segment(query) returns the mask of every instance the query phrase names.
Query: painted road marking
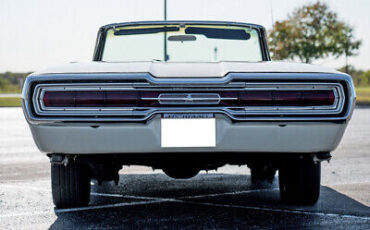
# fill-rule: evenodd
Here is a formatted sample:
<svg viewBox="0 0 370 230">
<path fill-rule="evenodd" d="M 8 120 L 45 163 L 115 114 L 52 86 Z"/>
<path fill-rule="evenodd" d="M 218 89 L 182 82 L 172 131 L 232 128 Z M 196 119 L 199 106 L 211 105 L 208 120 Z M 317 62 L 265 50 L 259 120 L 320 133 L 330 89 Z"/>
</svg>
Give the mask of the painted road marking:
<svg viewBox="0 0 370 230">
<path fill-rule="evenodd" d="M 156 200 L 160 199 L 164 200 L 166 199 L 170 200 L 172 198 L 160 198 L 156 197 L 140 196 L 124 195 L 120 194 L 102 193 L 91 192 L 90 195 L 97 196 L 115 197 L 127 198 L 131 199 L 135 199 L 152 200 Z"/>
<path fill-rule="evenodd" d="M 252 210 L 265 211 L 275 212 L 284 213 L 298 214 L 311 215 L 329 217 L 349 218 L 366 220 L 370 220 L 370 217 L 361 216 L 349 215 L 345 215 L 334 213 L 313 212 L 308 211 L 294 210 L 287 209 L 273 208 L 260 207 L 250 206 L 230 205 L 226 204 L 219 204 L 203 202 L 189 201 L 183 201 L 186 203 L 199 204 L 209 206 L 219 207 L 232 208 L 236 208 Z"/>
<path fill-rule="evenodd" d="M 212 197 L 228 195 L 235 195 L 251 193 L 259 192 L 270 191 L 279 190 L 279 188 L 269 188 L 265 189 L 260 189 L 250 190 L 246 190 L 231 192 L 222 193 L 210 194 L 197 195 L 193 196 L 188 196 L 180 197 L 177 199 L 192 199 L 199 198 Z"/>
<path fill-rule="evenodd" d="M 114 197 L 118 197 L 136 199 L 142 199 L 147 201 L 127 202 L 111 204 L 91 206 L 75 208 L 61 209 L 55 209 L 55 213 L 65 213 L 82 211 L 89 210 L 93 210 L 110 208 L 130 206 L 143 205 L 167 202 L 172 202 L 190 204 L 212 206 L 216 207 L 233 208 L 246 209 L 250 210 L 265 211 L 282 213 L 286 213 L 307 215 L 311 215 L 327 217 L 347 218 L 367 220 L 370 220 L 370 217 L 340 214 L 334 213 L 314 212 L 299 210 L 286 209 L 251 206 L 246 206 L 223 204 L 212 203 L 202 202 L 183 200 L 181 199 L 190 199 L 199 198 L 214 197 L 226 195 L 230 195 L 243 194 L 257 192 L 278 190 L 278 188 L 270 188 L 266 189 L 246 190 L 243 191 L 231 192 L 212 194 L 208 194 L 192 196 L 188 196 L 176 198 L 164 198 L 154 197 L 138 196 L 117 194 L 101 193 L 91 193 L 91 195 L 98 196 Z M 16 213 L 4 214 L 0 215 L 0 218 L 9 217 L 25 216 L 42 215 L 47 215 L 52 213 L 46 211 L 41 212 L 30 212 Z M 29 189 L 43 191 L 51 191 L 47 189 L 37 188 L 27 186 L 11 185 L 4 185 L 7 187 L 12 188 Z"/>
<path fill-rule="evenodd" d="M 128 202 L 112 204 L 103 205 L 93 206 L 81 207 L 77 208 L 59 209 L 55 209 L 55 213 L 66 213 L 82 211 L 89 210 L 104 209 L 108 208 L 123 207 L 128 206 L 143 205 L 156 203 L 169 202 L 169 200 L 164 200 L 166 201 L 160 200 L 154 200 L 150 201 L 146 201 L 132 202 Z"/>
</svg>

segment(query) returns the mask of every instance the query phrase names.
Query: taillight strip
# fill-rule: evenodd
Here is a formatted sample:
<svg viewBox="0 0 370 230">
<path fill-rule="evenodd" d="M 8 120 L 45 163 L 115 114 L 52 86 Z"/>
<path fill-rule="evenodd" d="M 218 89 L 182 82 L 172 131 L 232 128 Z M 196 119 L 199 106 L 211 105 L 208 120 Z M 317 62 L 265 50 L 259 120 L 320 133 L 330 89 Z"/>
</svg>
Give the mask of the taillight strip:
<svg viewBox="0 0 370 230">
<path fill-rule="evenodd" d="M 45 91 L 42 100 L 43 105 L 50 108 L 57 107 L 73 107 L 77 108 L 92 107 L 158 107 L 187 105 L 190 106 L 207 106 L 207 105 L 235 107 L 240 106 L 254 106 L 258 105 L 263 106 L 333 106 L 335 99 L 335 95 L 333 90 L 314 90 L 296 91 L 290 90 L 248 91 L 242 90 L 238 91 L 200 92 L 169 92 L 155 91 L 151 92 L 133 91 L 110 91 L 104 90 L 88 91 Z"/>
<path fill-rule="evenodd" d="M 179 103 L 175 109 L 173 106 L 161 105 L 156 106 L 150 105 L 147 101 L 152 101 L 159 102 L 160 94 L 192 93 L 196 95 L 218 93 L 220 97 L 220 103 L 210 106 L 202 105 L 202 111 L 209 109 L 213 111 L 218 110 L 238 116 L 247 116 L 248 114 L 259 115 L 282 115 L 287 114 L 292 115 L 339 114 L 343 109 L 345 98 L 344 91 L 342 85 L 338 83 L 247 83 L 245 87 L 232 88 L 228 87 L 209 87 L 205 88 L 183 87 L 179 89 L 155 87 L 130 87 L 117 83 L 80 83 L 76 84 L 40 84 L 35 87 L 33 102 L 36 114 L 43 116 L 118 116 L 148 116 L 148 114 L 155 112 L 157 113 L 176 110 L 185 112 L 193 107 L 199 107 L 199 105 L 187 105 Z M 128 103 L 126 106 L 122 106 L 122 94 L 128 96 L 124 100 L 129 102 L 137 100 L 135 96 L 139 92 L 145 92 L 146 96 L 139 98 L 143 101 L 142 105 Z M 47 98 L 50 94 L 58 95 L 58 100 L 50 104 Z M 154 96 L 149 93 L 157 92 Z M 202 98 L 195 98 L 202 102 Z M 75 106 L 83 103 L 84 106 Z M 219 94 L 224 91 L 225 95 Z M 107 93 L 109 96 L 107 100 Z M 124 111 L 131 111 L 130 113 Z"/>
</svg>

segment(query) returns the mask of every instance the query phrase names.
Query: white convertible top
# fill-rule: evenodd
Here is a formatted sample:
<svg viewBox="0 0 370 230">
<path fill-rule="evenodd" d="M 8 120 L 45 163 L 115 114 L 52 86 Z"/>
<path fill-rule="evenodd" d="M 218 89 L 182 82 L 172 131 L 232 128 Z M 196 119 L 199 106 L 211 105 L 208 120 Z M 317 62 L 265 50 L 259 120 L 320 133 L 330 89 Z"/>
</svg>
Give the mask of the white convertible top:
<svg viewBox="0 0 370 230">
<path fill-rule="evenodd" d="M 213 63 L 193 62 L 189 63 L 163 62 L 112 62 L 114 63 L 102 62 L 71 63 L 60 66 L 54 67 L 39 71 L 34 73 L 34 75 L 49 74 L 89 73 L 149 73 L 155 77 L 222 77 L 231 72 L 242 72 L 249 73 L 253 72 L 260 73 L 340 73 L 334 69 L 326 67 L 315 65 L 295 63 L 266 61 L 268 62 L 257 62 L 253 63 L 241 62 L 219 62 Z"/>
</svg>

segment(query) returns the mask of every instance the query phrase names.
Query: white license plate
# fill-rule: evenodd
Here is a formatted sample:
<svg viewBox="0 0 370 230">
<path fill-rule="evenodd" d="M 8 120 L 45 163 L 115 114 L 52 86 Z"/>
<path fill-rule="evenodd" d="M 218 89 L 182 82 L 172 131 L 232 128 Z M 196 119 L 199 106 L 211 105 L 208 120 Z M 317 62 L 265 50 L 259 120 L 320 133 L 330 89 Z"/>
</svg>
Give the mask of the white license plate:
<svg viewBox="0 0 370 230">
<path fill-rule="evenodd" d="M 216 123 L 215 118 L 210 118 L 188 119 L 184 118 L 180 119 L 161 119 L 161 147 L 216 147 Z"/>
</svg>

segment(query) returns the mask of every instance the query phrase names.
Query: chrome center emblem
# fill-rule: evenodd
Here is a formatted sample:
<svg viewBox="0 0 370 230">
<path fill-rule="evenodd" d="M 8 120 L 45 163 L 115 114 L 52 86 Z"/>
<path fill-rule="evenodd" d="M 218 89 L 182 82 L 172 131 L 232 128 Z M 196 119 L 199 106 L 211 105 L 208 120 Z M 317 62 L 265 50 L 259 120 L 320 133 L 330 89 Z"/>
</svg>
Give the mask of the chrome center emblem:
<svg viewBox="0 0 370 230">
<path fill-rule="evenodd" d="M 159 95 L 158 100 L 160 104 L 175 104 L 196 105 L 203 104 L 201 105 L 208 104 L 219 104 L 221 99 L 219 94 L 215 93 L 164 93 Z"/>
</svg>

